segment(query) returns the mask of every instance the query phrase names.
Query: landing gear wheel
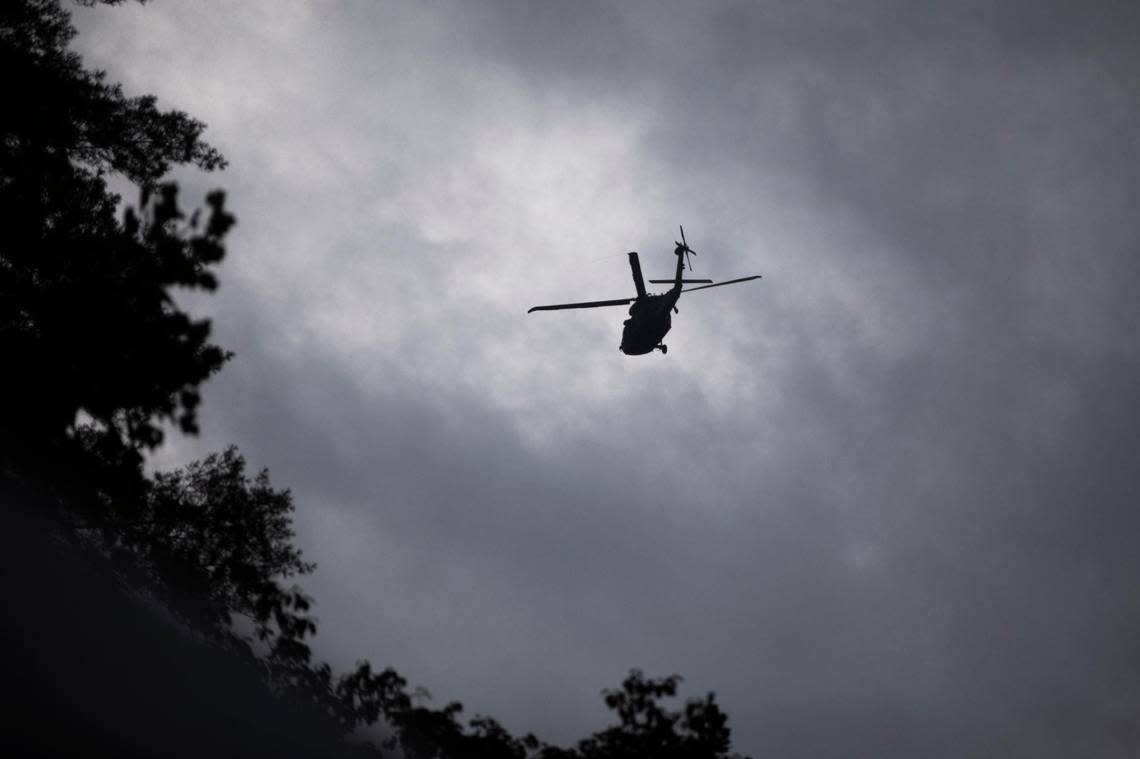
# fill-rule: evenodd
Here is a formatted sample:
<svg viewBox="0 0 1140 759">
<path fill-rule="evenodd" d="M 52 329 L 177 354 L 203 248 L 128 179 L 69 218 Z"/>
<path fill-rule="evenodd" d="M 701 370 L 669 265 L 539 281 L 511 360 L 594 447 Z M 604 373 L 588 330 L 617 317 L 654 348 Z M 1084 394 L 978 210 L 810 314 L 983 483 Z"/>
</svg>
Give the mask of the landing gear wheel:
<svg viewBox="0 0 1140 759">
<path fill-rule="evenodd" d="M 656 346 L 662 353 L 663 355 L 667 353 L 668 348 L 665 344 L 661 344 L 657 346 Z"/>
</svg>

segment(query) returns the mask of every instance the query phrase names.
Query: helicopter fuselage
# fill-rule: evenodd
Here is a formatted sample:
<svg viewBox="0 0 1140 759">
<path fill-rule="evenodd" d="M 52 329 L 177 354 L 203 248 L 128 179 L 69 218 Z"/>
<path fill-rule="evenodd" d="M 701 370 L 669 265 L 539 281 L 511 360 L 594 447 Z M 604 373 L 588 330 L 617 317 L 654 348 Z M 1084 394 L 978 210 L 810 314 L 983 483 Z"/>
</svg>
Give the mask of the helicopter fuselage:
<svg viewBox="0 0 1140 759">
<path fill-rule="evenodd" d="M 658 348 L 671 327 L 671 312 L 679 297 L 679 288 L 662 294 L 641 296 L 632 303 L 629 310 L 630 319 L 625 320 L 620 348 L 622 352 L 628 355 L 640 355 L 648 353 Z"/>
<path fill-rule="evenodd" d="M 681 241 L 675 243 L 674 253 L 677 259 L 675 274 L 672 279 L 653 279 L 650 283 L 672 284 L 671 288 L 664 293 L 650 294 L 646 290 L 637 252 L 628 252 L 630 269 L 637 297 L 534 306 L 527 312 L 621 306 L 629 304 L 629 318 L 624 321 L 620 351 L 628 355 L 645 355 L 657 349 L 666 354 L 667 348 L 661 341 L 671 328 L 671 312 L 676 312 L 676 304 L 682 292 L 705 289 L 757 279 L 761 276 L 754 275 L 718 283 L 705 279 L 685 279 L 683 275 L 690 256 L 697 254 L 688 245 L 681 226 Z M 697 284 L 701 287 L 684 288 L 685 284 Z"/>
</svg>

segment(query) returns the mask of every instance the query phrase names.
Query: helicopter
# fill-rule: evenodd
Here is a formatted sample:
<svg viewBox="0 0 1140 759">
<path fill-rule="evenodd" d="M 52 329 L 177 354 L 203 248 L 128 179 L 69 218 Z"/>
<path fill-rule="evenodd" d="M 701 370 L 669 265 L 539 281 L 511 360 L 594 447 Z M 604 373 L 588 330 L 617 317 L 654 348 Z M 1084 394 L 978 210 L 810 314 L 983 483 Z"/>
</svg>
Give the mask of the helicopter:
<svg viewBox="0 0 1140 759">
<path fill-rule="evenodd" d="M 667 346 L 661 342 L 671 327 L 671 312 L 679 313 L 676 304 L 682 293 L 759 279 L 762 275 L 755 275 L 714 283 L 709 279 L 684 279 L 683 274 L 687 267 L 691 271 L 691 256 L 697 254 L 685 240 L 684 228 L 680 225 L 681 241 L 675 241 L 674 253 L 677 257 L 676 271 L 674 279 L 650 279 L 650 284 L 671 283 L 672 287 L 664 293 L 651 294 L 646 291 L 637 251 L 627 253 L 637 296 L 630 298 L 537 306 L 530 308 L 528 312 L 615 306 L 630 304 L 629 319 L 625 320 L 621 343 L 618 349 L 627 355 L 642 355 L 657 350 L 667 354 Z M 683 288 L 685 284 L 699 284 L 702 286 Z"/>
</svg>

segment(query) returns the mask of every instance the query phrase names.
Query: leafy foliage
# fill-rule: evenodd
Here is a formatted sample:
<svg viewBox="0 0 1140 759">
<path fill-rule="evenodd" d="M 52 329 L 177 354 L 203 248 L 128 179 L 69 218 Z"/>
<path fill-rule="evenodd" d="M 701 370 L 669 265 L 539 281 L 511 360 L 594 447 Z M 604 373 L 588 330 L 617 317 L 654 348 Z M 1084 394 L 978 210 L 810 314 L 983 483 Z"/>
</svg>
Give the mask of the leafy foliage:
<svg viewBox="0 0 1140 759">
<path fill-rule="evenodd" d="M 75 33 L 66 13 L 53 0 L 15 0 L 0 8 L 0 66 L 8 83 L 5 108 L 0 119 L 0 220 L 0 342 L 8 368 L 0 378 L 0 395 L 5 405 L 0 423 L 5 442 L 61 439 L 82 411 L 129 449 L 152 448 L 161 442 L 163 421 L 176 422 L 185 432 L 195 432 L 199 385 L 225 362 L 227 353 L 209 341 L 209 321 L 193 319 L 174 304 L 172 287 L 211 290 L 218 284 L 212 269 L 224 256 L 224 237 L 234 222 L 220 191 L 207 196 L 208 217 L 195 214 L 187 221 L 179 207 L 175 185 L 158 183 L 173 164 L 187 163 L 209 170 L 225 165 L 219 153 L 200 139 L 205 125 L 177 111 L 161 112 L 152 96 L 128 98 L 100 72 L 87 72 L 67 45 Z M 141 187 L 140 215 L 130 210 L 121 221 L 115 218 L 119 198 L 108 191 L 104 175 L 118 172 Z"/>
<path fill-rule="evenodd" d="M 666 759 L 717 759 L 727 756 L 731 740 L 726 716 L 715 703 L 714 695 L 710 693 L 703 699 L 689 699 L 681 711 L 671 711 L 659 703 L 660 699 L 675 696 L 680 677 L 674 675 L 659 679 L 646 679 L 639 670 L 633 670 L 623 683 L 621 689 L 604 691 L 606 705 L 617 713 L 621 723 L 582 741 L 578 747 L 578 755 L 584 759 L 621 759 L 650 756 Z"/>
<path fill-rule="evenodd" d="M 228 627 L 234 614 L 244 615 L 254 622 L 258 639 L 267 640 L 274 636 L 274 629 L 288 631 L 298 640 L 315 631 L 315 624 L 305 615 L 310 604 L 298 588 L 283 588 L 279 581 L 311 572 L 315 565 L 303 561 L 301 551 L 294 547 L 290 516 L 293 506 L 290 492 L 273 490 L 264 469 L 252 480 L 246 476 L 244 460 L 233 447 L 180 470 L 155 474 L 142 511 L 124 531 L 131 548 L 154 569 L 154 577 L 203 602 L 200 621 Z"/>
<path fill-rule="evenodd" d="M 345 734 L 379 723 L 392 731 L 384 746 L 412 759 L 477 756 L 492 759 L 627 759 L 650 756 L 666 759 L 728 759 L 730 733 L 725 716 L 710 693 L 703 699 L 689 699 L 680 710 L 672 710 L 663 702 L 676 696 L 680 677 L 648 678 L 634 669 L 618 689 L 604 691 L 605 704 L 616 713 L 618 723 L 581 741 L 574 749 L 547 746 L 532 735 L 515 737 L 493 718 L 479 715 L 462 724 L 462 705 L 455 701 L 437 709 L 427 707 L 408 692 L 408 682 L 391 668 L 377 672 L 364 660 L 351 672 L 337 676 L 328 664 L 315 661 L 308 641 L 318 631 L 310 600 L 298 586 L 284 582 L 314 570 L 293 544 L 292 499 L 288 490 L 274 490 L 264 469 L 252 479 L 246 475 L 244 459 L 232 448 L 176 471 L 156 474 L 134 526 L 124 531 L 126 547 L 145 569 L 146 580 L 188 621 L 262 663 L 268 683 L 285 698 L 310 704 L 334 720 Z M 243 639 L 233 631 L 236 616 L 253 622 L 253 639 Z"/>
<path fill-rule="evenodd" d="M 6 91 L 5 150 L 26 160 L 35 155 L 48 164 L 57 159 L 79 162 L 99 175 L 111 170 L 142 186 L 152 186 L 176 164 L 190 164 L 209 171 L 226 166 L 221 154 L 200 139 L 206 125 L 179 111 L 159 112 L 154 95 L 126 97 L 119 84 L 107 84 L 104 72 L 84 70 L 79 56 L 66 48 L 77 32 L 57 0 L 12 0 L 0 9 L 0 59 L 10 86 Z"/>
</svg>

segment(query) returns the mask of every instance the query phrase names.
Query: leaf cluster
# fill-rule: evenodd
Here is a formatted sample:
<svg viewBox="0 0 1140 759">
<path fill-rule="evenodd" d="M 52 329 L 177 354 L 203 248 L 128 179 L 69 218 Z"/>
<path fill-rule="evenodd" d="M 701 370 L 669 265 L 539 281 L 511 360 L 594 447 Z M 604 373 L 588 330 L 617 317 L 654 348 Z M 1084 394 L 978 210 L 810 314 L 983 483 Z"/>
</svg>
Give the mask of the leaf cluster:
<svg viewBox="0 0 1140 759">
<path fill-rule="evenodd" d="M 225 257 L 224 238 L 234 222 L 221 191 L 208 195 L 206 215 L 195 213 L 187 220 L 178 204 L 176 187 L 159 181 L 173 164 L 191 164 L 207 170 L 223 167 L 224 158 L 200 138 L 205 125 L 178 111 L 160 111 L 153 96 L 127 97 L 119 86 L 106 83 L 104 73 L 87 71 L 67 46 L 75 33 L 66 13 L 52 0 L 14 0 L 0 6 L 0 70 L 5 71 L 6 101 L 0 120 L 0 344 L 8 369 L 0 378 L 0 443 L 56 440 L 68 434 L 80 411 L 129 449 L 153 448 L 162 441 L 162 425 L 171 421 L 187 433 L 197 430 L 198 386 L 224 363 L 229 354 L 211 342 L 209 320 L 192 318 L 173 301 L 173 288 L 212 290 L 218 285 L 214 267 Z M 142 188 L 139 207 L 117 218 L 118 197 L 107 189 L 105 174 L 122 174 Z"/>
<path fill-rule="evenodd" d="M 113 171 L 142 186 L 154 185 L 173 165 L 188 164 L 207 170 L 224 168 L 225 160 L 217 150 L 200 139 L 206 125 L 178 110 L 160 111 L 153 95 L 127 97 L 119 84 L 108 84 L 104 72 L 84 69 L 79 55 L 67 48 L 77 32 L 57 0 L 13 0 L 0 6 L 0 64 L 7 80 L 4 125 L 5 149 L 25 160 L 34 155 L 77 162 L 99 174 Z"/>
<path fill-rule="evenodd" d="M 334 721 L 345 735 L 378 724 L 391 732 L 383 747 L 413 759 L 478 756 L 490 759 L 628 759 L 650 756 L 666 759 L 728 759 L 730 733 L 726 717 L 711 693 L 702 699 L 689 699 L 677 710 L 666 702 L 676 697 L 680 677 L 648 678 L 634 669 L 618 688 L 604 691 L 605 704 L 616 714 L 617 723 L 566 749 L 545 744 L 532 735 L 516 737 L 491 717 L 478 715 L 463 724 L 460 702 L 433 709 L 408 690 L 408 682 L 390 667 L 376 672 L 368 661 L 359 662 L 353 671 L 337 675 L 328 664 L 315 660 L 309 643 L 318 630 L 311 599 L 291 580 L 315 569 L 295 546 L 291 518 L 294 508 L 289 490 L 274 490 L 265 469 L 252 478 L 246 474 L 244 458 L 233 447 L 181 469 L 152 476 L 143 508 L 134 513 L 133 522 L 116 530 L 147 584 L 188 622 L 257 663 L 268 685 L 289 701 L 307 703 Z M 237 632 L 243 620 L 252 625 L 252 634 L 244 637 Z"/>
</svg>

